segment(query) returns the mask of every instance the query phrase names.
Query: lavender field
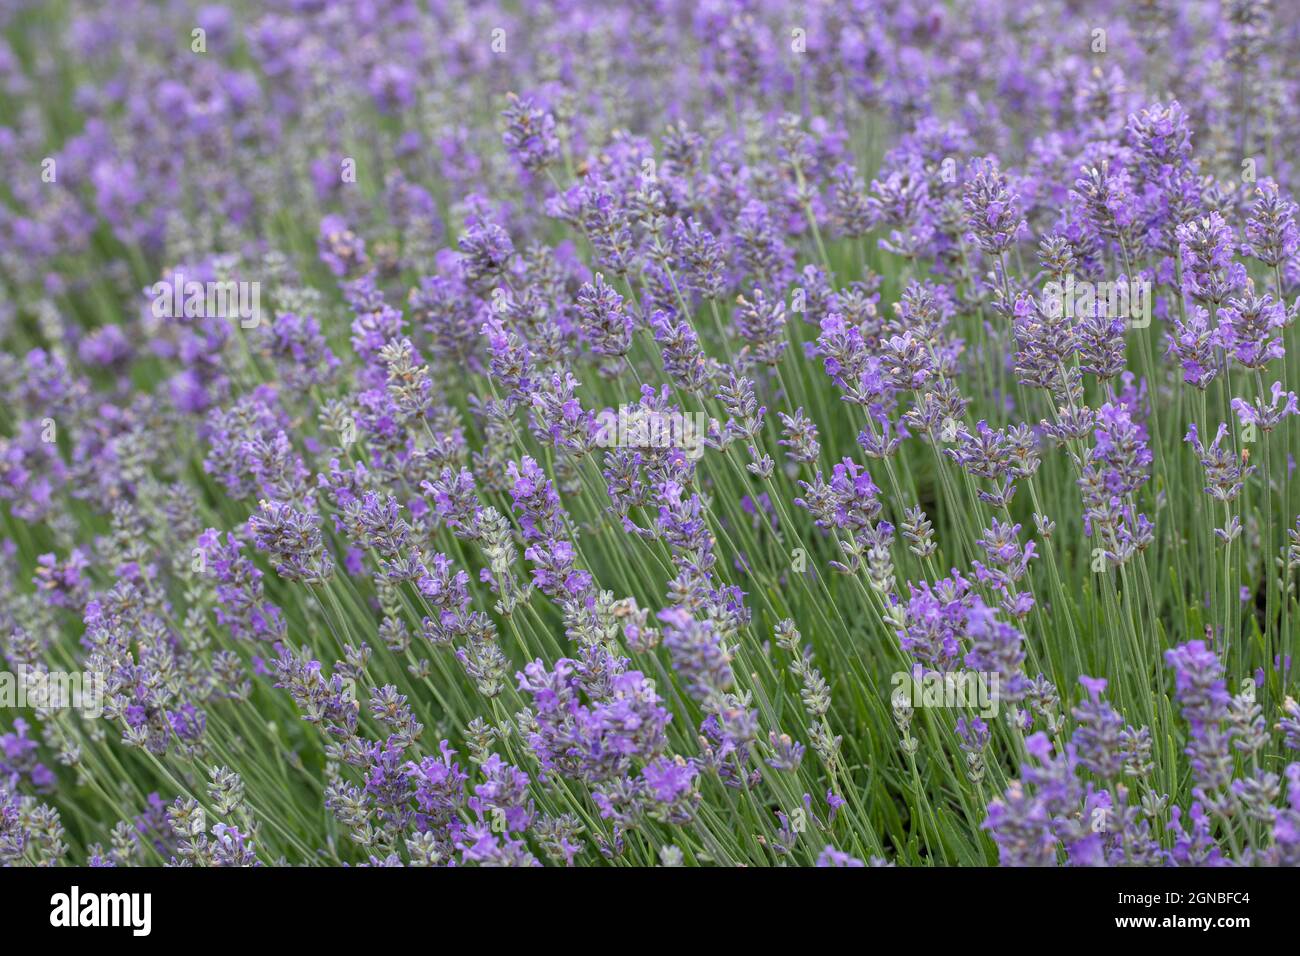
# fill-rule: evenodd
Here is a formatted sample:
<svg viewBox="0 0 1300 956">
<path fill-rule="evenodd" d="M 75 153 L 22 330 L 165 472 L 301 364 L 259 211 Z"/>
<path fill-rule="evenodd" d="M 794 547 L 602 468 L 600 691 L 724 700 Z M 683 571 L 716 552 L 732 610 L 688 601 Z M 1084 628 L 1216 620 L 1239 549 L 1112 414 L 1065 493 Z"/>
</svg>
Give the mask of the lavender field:
<svg viewBox="0 0 1300 956">
<path fill-rule="evenodd" d="M 178 0 L 3 0 L 0 15 L 0 866 L 1291 866 L 1300 864 L 1300 709 L 1296 669 L 1300 551 L 1300 228 L 1300 6 L 1293 0 L 972 0 L 612 0 L 278 0 L 201 5 Z"/>
</svg>

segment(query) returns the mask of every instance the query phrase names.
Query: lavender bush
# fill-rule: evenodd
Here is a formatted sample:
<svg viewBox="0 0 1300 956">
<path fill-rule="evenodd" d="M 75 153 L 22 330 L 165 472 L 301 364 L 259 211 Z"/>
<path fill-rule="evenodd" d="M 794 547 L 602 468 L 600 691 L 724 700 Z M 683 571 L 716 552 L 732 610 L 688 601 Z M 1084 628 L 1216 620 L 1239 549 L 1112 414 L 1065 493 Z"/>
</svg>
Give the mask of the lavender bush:
<svg viewBox="0 0 1300 956">
<path fill-rule="evenodd" d="M 1292 656 L 1300 629 L 1297 350 L 1300 21 L 1292 5 L 1255 0 L 1068 3 L 716 0 L 609 3 L 282 0 L 226 4 L 8 2 L 0 13 L 0 654 L 0 863 L 48 865 L 1294 865 L 1300 862 L 1300 712 Z"/>
</svg>

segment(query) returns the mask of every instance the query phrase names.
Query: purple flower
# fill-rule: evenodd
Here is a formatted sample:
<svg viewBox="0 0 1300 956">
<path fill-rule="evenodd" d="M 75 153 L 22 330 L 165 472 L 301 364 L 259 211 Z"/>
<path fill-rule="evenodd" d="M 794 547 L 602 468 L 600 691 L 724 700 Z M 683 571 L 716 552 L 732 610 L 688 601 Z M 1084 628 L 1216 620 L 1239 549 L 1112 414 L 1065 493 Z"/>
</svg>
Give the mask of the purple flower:
<svg viewBox="0 0 1300 956">
<path fill-rule="evenodd" d="M 466 233 L 458 239 L 458 248 L 461 254 L 461 268 L 467 282 L 475 286 L 487 284 L 502 278 L 515 252 L 512 241 L 504 229 L 497 224 L 474 217 L 467 225 Z"/>
<path fill-rule="evenodd" d="M 539 659 L 517 674 L 519 689 L 531 696 L 537 724 L 527 741 L 544 769 L 598 784 L 625 775 L 636 760 L 648 761 L 662 753 L 667 744 L 666 729 L 672 718 L 646 677 L 641 672 L 624 670 L 625 660 L 612 661 L 614 672 L 602 693 L 586 689 L 587 702 L 583 701 L 582 673 L 579 662 L 563 657 L 549 671 Z"/>
<path fill-rule="evenodd" d="M 1246 466 L 1243 459 L 1230 448 L 1222 445 L 1228 434 L 1227 424 L 1221 423 L 1211 443 L 1207 447 L 1200 439 L 1197 427 L 1193 422 L 1189 427 L 1184 440 L 1192 445 L 1205 471 L 1207 484 L 1204 489 L 1205 493 L 1218 501 L 1227 502 L 1234 501 L 1244 486 L 1244 481 L 1255 470 L 1255 466 Z"/>
<path fill-rule="evenodd" d="M 484 777 L 484 782 L 474 786 L 474 796 L 466 802 L 470 809 L 489 818 L 499 815 L 504 824 L 504 830 L 494 826 L 494 832 L 510 832 L 526 830 L 531 824 L 534 814 L 534 804 L 528 793 L 529 779 L 528 775 L 506 762 L 494 752 L 481 765 L 480 769 Z"/>
<path fill-rule="evenodd" d="M 1189 738 L 1185 752 L 1190 758 L 1199 799 L 1216 800 L 1216 793 L 1228 785 L 1232 772 L 1232 753 L 1230 747 L 1230 733 L 1224 727 L 1230 700 L 1226 687 L 1223 668 L 1217 656 L 1200 640 L 1185 643 L 1165 652 L 1166 664 L 1174 670 L 1175 696 L 1189 725 Z"/>
<path fill-rule="evenodd" d="M 1278 426 L 1286 416 L 1300 414 L 1300 406 L 1296 393 L 1285 391 L 1282 382 L 1278 381 L 1271 386 L 1270 399 L 1267 403 L 1264 396 L 1257 396 L 1252 403 L 1248 403 L 1242 398 L 1233 398 L 1229 405 L 1237 415 L 1242 425 L 1256 425 L 1261 431 L 1269 432 Z"/>
<path fill-rule="evenodd" d="M 970 649 L 963 660 L 966 666 L 977 672 L 996 677 L 995 693 L 998 700 L 1014 703 L 1022 699 L 1030 687 L 1022 670 L 1025 656 L 1023 635 L 1016 628 L 997 619 L 997 613 L 976 596 L 965 610 L 966 626 Z"/>
<path fill-rule="evenodd" d="M 249 531 L 257 548 L 270 554 L 277 573 L 284 578 L 311 584 L 324 583 L 333 573 L 333 559 L 325 549 L 320 529 L 320 517 L 313 513 L 301 511 L 285 503 L 265 500 L 260 503 L 260 511 L 249 518 Z"/>
<path fill-rule="evenodd" d="M 835 849 L 832 845 L 828 844 L 819 855 L 816 863 L 816 867 L 841 867 L 860 868 L 866 865 L 860 860 L 844 852 Z"/>
<path fill-rule="evenodd" d="M 205 565 L 216 579 L 217 606 L 215 612 L 218 623 L 229 628 L 237 640 L 260 640 L 274 642 L 284 639 L 287 627 L 279 608 L 263 599 L 262 572 L 247 558 L 241 554 L 242 542 L 232 533 L 227 533 L 224 546 L 218 530 L 209 528 L 200 535 L 197 544 Z"/>
<path fill-rule="evenodd" d="M 538 382 L 531 396 L 531 403 L 535 424 L 535 433 L 546 442 L 557 448 L 566 449 L 579 455 L 585 454 L 590 448 L 596 429 L 594 414 L 584 409 L 574 393 L 580 382 L 570 373 L 557 373 Z"/>
<path fill-rule="evenodd" d="M 760 363 L 775 366 L 779 364 L 787 345 L 785 338 L 785 303 L 779 300 L 769 301 L 760 288 L 754 288 L 752 300 L 742 296 L 737 298 L 737 308 L 734 314 L 738 333 L 752 353 L 754 359 Z"/>
<path fill-rule="evenodd" d="M 1204 391 L 1216 376 L 1219 369 L 1214 350 L 1219 340 L 1218 332 L 1210 327 L 1208 311 L 1202 306 L 1196 304 L 1186 320 L 1173 318 L 1173 329 L 1168 335 L 1167 354 L 1178 359 L 1182 367 L 1184 382 Z"/>
<path fill-rule="evenodd" d="M 970 583 L 955 574 L 951 579 L 942 579 L 932 586 L 924 581 L 917 585 L 909 585 L 911 594 L 904 608 L 903 626 L 898 632 L 901 648 L 926 668 L 941 672 L 951 671 L 961 653 L 969 622 L 968 613 L 973 597 L 969 596 Z"/>
<path fill-rule="evenodd" d="M 368 265 L 365 241 L 354 234 L 342 218 L 335 215 L 328 215 L 321 220 L 318 242 L 319 253 L 322 260 L 336 277 L 346 277 L 363 272 Z"/>
<path fill-rule="evenodd" d="M 502 140 L 509 154 L 527 171 L 536 172 L 543 170 L 558 159 L 560 152 L 560 144 L 555 132 L 555 119 L 550 113 L 534 106 L 530 99 L 522 99 L 512 93 L 508 95 L 509 105 L 502 115 L 507 125 Z"/>
<path fill-rule="evenodd" d="M 1072 742 L 1077 752 L 1080 765 L 1103 779 L 1111 780 L 1117 777 L 1123 768 L 1127 754 L 1123 738 L 1125 727 L 1122 717 L 1107 703 L 1101 700 L 1108 681 L 1080 675 L 1079 679 L 1089 697 L 1074 708 L 1073 715 L 1077 723 Z"/>
<path fill-rule="evenodd" d="M 672 243 L 682 277 L 689 288 L 705 298 L 715 300 L 721 299 L 725 292 L 724 274 L 727 267 L 727 255 L 724 245 L 696 220 L 692 218 L 685 221 L 677 221 L 672 232 Z"/>
<path fill-rule="evenodd" d="M 663 624 L 663 643 L 668 652 L 674 670 L 685 685 L 692 697 L 701 702 L 711 701 L 731 688 L 733 680 L 730 652 L 711 621 L 695 619 L 685 608 L 668 608 L 659 613 L 658 618 Z"/>
<path fill-rule="evenodd" d="M 972 162 L 970 174 L 963 188 L 962 202 L 971 234 L 980 247 L 988 254 L 995 257 L 1004 253 L 1016 240 L 1025 223 L 1019 207 L 1019 197 L 1011 190 L 1006 176 L 1000 171 L 995 158 L 987 157 Z"/>
<path fill-rule="evenodd" d="M 1281 303 L 1274 302 L 1270 295 L 1255 296 L 1252 284 L 1248 283 L 1245 295 L 1232 297 L 1218 310 L 1219 326 L 1215 334 L 1215 342 L 1245 368 L 1262 369 L 1272 360 L 1282 358 L 1285 352 L 1281 333 L 1286 324 L 1286 311 Z"/>
<path fill-rule="evenodd" d="M 1246 280 L 1245 267 L 1233 260 L 1235 244 L 1231 229 L 1219 212 L 1212 212 L 1208 215 L 1179 226 L 1176 233 L 1183 266 L 1183 293 L 1201 304 L 1218 306 L 1243 287 Z"/>
<path fill-rule="evenodd" d="M 1297 205 L 1281 195 L 1277 183 L 1269 178 L 1260 182 L 1256 189 L 1256 198 L 1245 226 L 1245 241 L 1242 245 L 1242 252 L 1269 266 L 1277 267 L 1295 259 L 1300 249 L 1300 231 L 1296 222 Z"/>
<path fill-rule="evenodd" d="M 624 310 L 622 297 L 605 281 L 603 275 L 597 273 L 593 283 L 585 283 L 578 292 L 577 305 L 583 334 L 596 354 L 616 357 L 625 355 L 631 347 L 633 327 L 631 319 Z"/>
<path fill-rule="evenodd" d="M 793 269 L 793 256 L 780 233 L 770 209 L 760 200 L 750 200 L 741 210 L 735 224 L 735 241 L 740 259 L 751 276 L 758 280 L 759 285 L 770 287 L 781 287 L 785 285 Z"/>
</svg>

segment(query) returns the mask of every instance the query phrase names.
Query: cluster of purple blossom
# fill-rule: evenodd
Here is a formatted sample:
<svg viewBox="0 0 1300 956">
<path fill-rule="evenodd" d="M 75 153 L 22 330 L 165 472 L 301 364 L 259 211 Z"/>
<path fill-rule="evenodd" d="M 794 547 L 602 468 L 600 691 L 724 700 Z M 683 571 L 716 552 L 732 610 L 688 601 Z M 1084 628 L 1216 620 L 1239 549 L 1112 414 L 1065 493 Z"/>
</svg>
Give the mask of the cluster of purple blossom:
<svg viewBox="0 0 1300 956">
<path fill-rule="evenodd" d="M 825 0 L 623 4 L 283 2 L 171 10 L 132 0 L 107 8 L 74 2 L 65 29 L 37 25 L 19 3 L 0 11 L 0 155 L 17 172 L 0 191 L 0 658 L 10 671 L 75 667 L 104 676 L 102 713 L 0 711 L 0 863 L 496 865 L 984 862 L 1024 865 L 1300 865 L 1300 720 L 1289 658 L 1299 630 L 1300 516 L 1292 495 L 1300 236 L 1292 187 L 1300 133 L 1300 20 L 1261 1 L 1097 5 L 1086 23 L 1064 0 L 955 7 Z M 218 315 L 156 316 L 146 283 L 179 272 L 208 285 L 260 282 L 268 314 L 250 328 Z M 1052 306 L 1044 286 L 1076 279 L 1153 287 L 1149 330 L 1095 306 L 1075 315 Z M 996 710 L 927 713 L 887 690 L 893 671 L 917 681 L 988 680 Z M 706 420 L 702 454 L 682 439 L 603 447 L 596 421 L 616 409 L 658 420 Z M 12 32 L 80 67 L 62 72 L 10 43 Z M 962 836 L 941 833 L 928 802 L 950 799 Z"/>
</svg>

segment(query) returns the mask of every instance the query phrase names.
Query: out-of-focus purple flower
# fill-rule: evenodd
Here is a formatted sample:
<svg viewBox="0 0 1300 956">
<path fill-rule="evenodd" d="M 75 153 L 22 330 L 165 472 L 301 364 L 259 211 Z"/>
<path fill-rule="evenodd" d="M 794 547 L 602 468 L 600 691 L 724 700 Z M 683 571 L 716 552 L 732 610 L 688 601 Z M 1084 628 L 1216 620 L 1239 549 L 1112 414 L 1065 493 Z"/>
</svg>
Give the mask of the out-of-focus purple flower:
<svg viewBox="0 0 1300 956">
<path fill-rule="evenodd" d="M 685 608 L 667 608 L 657 616 L 663 624 L 663 644 L 669 653 L 674 669 L 695 699 L 706 702 L 729 690 L 733 681 L 730 652 L 710 621 L 695 619 Z"/>
<path fill-rule="evenodd" d="M 555 120 L 552 114 L 535 106 L 530 99 L 522 99 L 513 93 L 508 94 L 509 104 L 502 114 L 506 126 L 502 140 L 508 152 L 523 168 L 532 172 L 542 171 L 558 159 L 560 152 L 560 143 L 555 131 Z"/>
<path fill-rule="evenodd" d="M 1182 715 L 1189 725 L 1189 738 L 1185 752 L 1190 758 L 1198 795 L 1201 799 L 1216 800 L 1229 783 L 1232 773 L 1232 753 L 1230 747 L 1230 734 L 1224 726 L 1230 700 L 1225 681 L 1223 667 L 1218 658 L 1203 641 L 1195 640 L 1165 651 L 1166 664 L 1174 670 L 1176 698 L 1182 707 Z"/>
<path fill-rule="evenodd" d="M 584 284 L 579 291 L 577 298 L 578 313 L 584 335 L 596 354 L 616 357 L 625 355 L 631 347 L 633 327 L 631 320 L 624 309 L 622 297 L 605 281 L 603 275 L 597 273 L 593 282 Z"/>
</svg>

